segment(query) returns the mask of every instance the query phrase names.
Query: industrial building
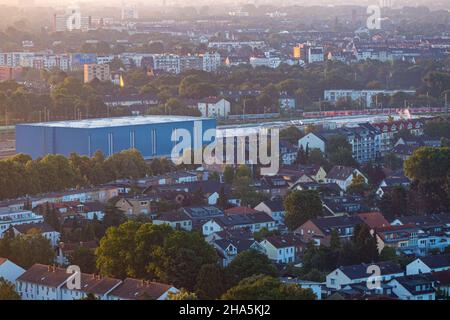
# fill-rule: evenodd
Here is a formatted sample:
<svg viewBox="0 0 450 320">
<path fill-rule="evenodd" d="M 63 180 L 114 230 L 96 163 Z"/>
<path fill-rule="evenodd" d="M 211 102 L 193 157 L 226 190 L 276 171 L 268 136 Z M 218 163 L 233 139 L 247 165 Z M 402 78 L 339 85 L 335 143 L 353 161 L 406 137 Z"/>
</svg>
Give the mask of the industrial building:
<svg viewBox="0 0 450 320">
<path fill-rule="evenodd" d="M 215 129 L 216 125 L 215 119 L 180 116 L 140 116 L 136 117 L 126 117 L 54 122 L 24 124 L 16 125 L 16 149 L 18 153 L 28 154 L 33 158 L 44 156 L 48 154 L 61 154 L 67 156 L 74 152 L 81 155 L 92 156 L 98 149 L 108 156 L 129 149 L 138 149 L 146 160 L 155 157 L 169 156 L 176 143 L 171 141 L 172 134 L 178 130 L 185 129 L 190 132 L 192 139 L 192 145 L 194 145 L 194 139 L 204 145 L 211 142 L 203 140 L 204 132 L 209 129 Z"/>
</svg>

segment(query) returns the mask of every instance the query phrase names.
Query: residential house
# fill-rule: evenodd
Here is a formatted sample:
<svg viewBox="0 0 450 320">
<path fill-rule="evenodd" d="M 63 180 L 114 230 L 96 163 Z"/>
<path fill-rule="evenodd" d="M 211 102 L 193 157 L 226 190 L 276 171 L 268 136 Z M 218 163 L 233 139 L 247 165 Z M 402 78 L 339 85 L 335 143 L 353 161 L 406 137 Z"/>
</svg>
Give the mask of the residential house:
<svg viewBox="0 0 450 320">
<path fill-rule="evenodd" d="M 292 144 L 289 142 L 285 140 L 280 140 L 279 143 L 279 154 L 281 161 L 279 162 L 283 165 L 292 165 L 297 159 L 298 151 L 296 147 Z"/>
<path fill-rule="evenodd" d="M 44 216 L 36 214 L 31 211 L 27 210 L 19 209 L 19 210 L 7 207 L 3 207 L 5 208 L 0 208 L 0 238 L 3 237 L 4 232 L 6 232 L 10 227 L 23 224 L 36 223 L 40 223 L 44 222 Z"/>
<path fill-rule="evenodd" d="M 163 213 L 161 214 L 156 218 L 152 220 L 153 224 L 158 225 L 168 225 L 172 227 L 173 229 L 178 230 L 192 231 L 192 220 L 183 212 L 171 212 L 167 213 Z"/>
<path fill-rule="evenodd" d="M 369 228 L 373 229 L 386 227 L 390 225 L 390 224 L 385 218 L 382 214 L 381 212 L 366 212 L 364 213 L 358 213 L 357 215 Z"/>
<path fill-rule="evenodd" d="M 423 129 L 424 123 L 423 119 L 409 119 L 407 120 L 400 120 L 388 122 L 377 123 L 371 124 L 375 127 L 378 128 L 381 132 L 380 152 L 383 155 L 387 153 L 391 150 L 395 143 L 394 139 L 398 132 L 404 130 L 408 130 L 412 135 L 419 136 L 423 134 Z"/>
<path fill-rule="evenodd" d="M 270 236 L 261 241 L 260 244 L 264 249 L 264 251 L 268 258 L 278 264 L 284 264 L 298 262 L 299 258 L 301 254 L 305 249 L 307 245 L 300 236 L 293 234 L 287 234 L 283 235 Z"/>
<path fill-rule="evenodd" d="M 259 213 L 247 214 L 236 214 L 220 216 L 213 218 L 205 223 L 202 228 L 204 237 L 214 233 L 227 229 L 231 229 L 248 228 L 253 232 L 257 232 L 264 228 L 265 228 L 271 231 L 276 229 L 276 225 L 275 221 L 267 214 L 263 212 L 257 212 Z"/>
<path fill-rule="evenodd" d="M 198 102 L 197 107 L 203 117 L 220 118 L 227 118 L 231 110 L 231 106 L 230 102 L 225 99 L 217 97 L 210 97 L 202 99 Z"/>
<path fill-rule="evenodd" d="M 345 241 L 350 240 L 354 233 L 355 227 L 363 222 L 358 216 L 339 216 L 337 217 L 320 217 L 309 220 L 296 229 L 293 233 L 300 235 L 307 242 L 314 241 L 316 245 L 323 245 L 328 246 L 330 243 L 332 230 L 335 230 L 341 239 Z"/>
<path fill-rule="evenodd" d="M 107 296 L 107 300 L 167 300 L 170 293 L 176 294 L 179 290 L 174 287 L 167 284 L 151 281 L 142 280 L 127 278 L 118 286 L 111 291 Z"/>
<path fill-rule="evenodd" d="M 286 213 L 284 206 L 283 201 L 280 197 L 276 199 L 272 200 L 266 200 L 258 204 L 254 209 L 263 212 L 267 213 L 274 220 L 275 220 L 278 225 L 283 224 L 284 224 L 284 217 Z"/>
<path fill-rule="evenodd" d="M 450 270 L 450 254 L 440 254 L 436 255 L 432 255 L 417 258 L 406 266 L 406 275 L 428 274 L 429 273 Z"/>
<path fill-rule="evenodd" d="M 322 196 L 322 203 L 324 210 L 324 214 L 328 216 L 334 216 L 349 215 L 361 212 L 367 210 L 366 206 L 364 203 L 365 199 L 360 196 L 356 196 L 348 195 L 346 196 Z"/>
<path fill-rule="evenodd" d="M 435 272 L 431 274 L 432 278 L 435 282 L 435 286 L 437 290 L 437 294 L 438 294 L 446 298 L 450 297 L 450 270 L 445 270 L 447 271 L 443 271 Z M 439 296 L 435 298 L 439 299 Z"/>
<path fill-rule="evenodd" d="M 70 264 L 71 256 L 76 250 L 83 248 L 94 252 L 98 245 L 97 241 L 87 241 L 83 242 L 74 242 L 70 243 L 62 242 L 59 243 L 56 249 L 56 256 L 55 260 L 58 265 L 62 266 L 66 266 Z"/>
<path fill-rule="evenodd" d="M 152 204 L 154 200 L 152 197 L 145 195 L 139 195 L 137 196 L 123 196 L 119 198 L 115 205 L 116 208 L 124 212 L 127 216 L 147 215 L 154 213 L 156 209 L 156 206 Z"/>
<path fill-rule="evenodd" d="M 436 297 L 435 282 L 431 275 L 420 274 L 416 275 L 412 275 L 395 278 L 391 280 L 388 284 L 392 286 L 393 293 L 401 300 L 435 300 Z"/>
<path fill-rule="evenodd" d="M 32 223 L 16 225 L 11 226 L 10 231 L 11 229 L 15 236 L 28 234 L 30 231 L 35 230 L 39 232 L 43 237 L 49 240 L 52 247 L 56 247 L 59 242 L 61 234 L 57 231 L 51 226 L 44 222 L 37 223 Z"/>
<path fill-rule="evenodd" d="M 326 288 L 338 290 L 349 284 L 356 284 L 363 283 L 367 284 L 370 276 L 372 281 L 373 272 L 371 267 L 374 265 L 380 269 L 380 274 L 376 281 L 385 282 L 398 277 L 404 276 L 404 272 L 401 267 L 397 262 L 389 261 L 385 261 L 372 264 L 365 263 L 354 265 L 342 266 L 329 273 L 326 277 Z"/>
<path fill-rule="evenodd" d="M 0 257 L 0 279 L 4 278 L 3 279 L 13 284 L 14 284 L 17 278 L 22 275 L 25 271 L 23 268 L 17 265 L 8 259 Z"/>
<path fill-rule="evenodd" d="M 256 250 L 261 252 L 264 250 L 261 246 L 257 241 L 253 240 L 245 239 L 225 238 L 214 240 L 210 243 L 216 250 L 221 260 L 221 266 L 226 267 L 233 261 L 238 254 L 244 251 L 249 250 Z"/>
<path fill-rule="evenodd" d="M 362 172 L 355 168 L 343 166 L 335 166 L 326 174 L 326 182 L 331 183 L 336 183 L 342 190 L 346 191 L 348 187 L 352 184 L 354 177 L 360 176 L 364 179 L 365 183 L 368 183 L 368 179 L 364 175 Z"/>
<path fill-rule="evenodd" d="M 224 215 L 224 211 L 214 206 L 192 206 L 188 207 L 182 207 L 180 210 L 188 216 L 191 220 L 193 224 L 194 229 L 202 231 L 203 229 L 203 225 L 210 220 L 214 218 L 223 217 Z"/>
<path fill-rule="evenodd" d="M 99 300 L 166 300 L 169 292 L 178 292 L 178 290 L 172 286 L 166 284 L 127 278 L 123 280 L 99 276 L 100 275 L 80 273 L 80 288 L 73 288 L 67 284 L 73 285 L 77 281 L 73 281 L 74 273 L 70 273 L 67 269 L 48 265 L 35 264 L 16 279 L 16 290 L 23 300 L 78 300 L 87 298 L 89 294 Z"/>
</svg>

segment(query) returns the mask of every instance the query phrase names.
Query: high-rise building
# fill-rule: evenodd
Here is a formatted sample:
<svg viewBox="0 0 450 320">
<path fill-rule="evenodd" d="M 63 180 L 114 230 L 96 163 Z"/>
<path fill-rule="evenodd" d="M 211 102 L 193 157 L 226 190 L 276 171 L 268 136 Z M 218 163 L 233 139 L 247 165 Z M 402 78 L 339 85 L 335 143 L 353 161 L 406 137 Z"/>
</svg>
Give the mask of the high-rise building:
<svg viewBox="0 0 450 320">
<path fill-rule="evenodd" d="M 85 64 L 84 67 L 84 83 L 86 83 L 90 82 L 96 78 L 101 81 L 111 81 L 109 64 Z"/>
</svg>

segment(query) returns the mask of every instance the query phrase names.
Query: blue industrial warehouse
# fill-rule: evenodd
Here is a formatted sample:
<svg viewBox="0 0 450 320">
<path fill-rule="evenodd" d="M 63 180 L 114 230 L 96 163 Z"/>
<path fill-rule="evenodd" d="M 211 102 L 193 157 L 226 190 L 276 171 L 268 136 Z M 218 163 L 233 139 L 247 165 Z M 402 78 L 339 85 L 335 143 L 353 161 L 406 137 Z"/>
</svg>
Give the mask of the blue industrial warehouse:
<svg viewBox="0 0 450 320">
<path fill-rule="evenodd" d="M 48 154 L 61 154 L 67 156 L 74 152 L 83 155 L 91 156 L 98 150 L 102 151 L 106 156 L 128 149 L 138 149 L 145 159 L 170 155 L 176 142 L 171 141 L 172 132 L 178 129 L 185 129 L 189 131 L 194 142 L 195 136 L 201 136 L 202 145 L 211 142 L 203 140 L 203 133 L 209 129 L 215 129 L 216 125 L 215 119 L 180 116 L 139 116 L 137 117 L 129 117 L 81 120 L 77 121 L 67 121 L 40 123 L 22 124 L 16 125 L 16 152 L 28 154 L 34 158 L 44 156 Z"/>
</svg>

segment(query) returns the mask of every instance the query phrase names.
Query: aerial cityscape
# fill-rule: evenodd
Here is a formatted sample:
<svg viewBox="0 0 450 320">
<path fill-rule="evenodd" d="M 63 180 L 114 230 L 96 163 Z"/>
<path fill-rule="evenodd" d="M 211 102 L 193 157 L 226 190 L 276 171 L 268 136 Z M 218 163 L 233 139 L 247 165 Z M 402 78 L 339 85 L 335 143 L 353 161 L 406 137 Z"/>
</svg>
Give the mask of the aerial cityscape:
<svg viewBox="0 0 450 320">
<path fill-rule="evenodd" d="M 210 317 L 222 315 L 270 315 L 270 304 L 237 304 L 234 309 L 210 309 L 201 303 L 237 300 L 341 300 L 450 300 L 450 1 L 390 0 L 341 1 L 317 0 L 248 0 L 216 1 L 204 0 L 100 1 L 0 0 L 0 300 L 189 300 L 189 304 L 171 310 L 177 314 Z"/>
</svg>

